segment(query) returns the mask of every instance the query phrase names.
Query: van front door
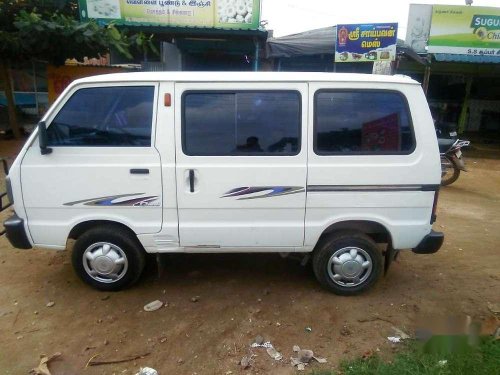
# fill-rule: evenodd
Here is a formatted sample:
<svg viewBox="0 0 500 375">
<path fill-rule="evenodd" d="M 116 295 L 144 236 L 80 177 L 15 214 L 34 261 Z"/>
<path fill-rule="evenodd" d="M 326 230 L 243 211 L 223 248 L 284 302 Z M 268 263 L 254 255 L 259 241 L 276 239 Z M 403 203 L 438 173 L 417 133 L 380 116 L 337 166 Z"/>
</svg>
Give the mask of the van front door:
<svg viewBox="0 0 500 375">
<path fill-rule="evenodd" d="M 306 142 L 307 83 L 180 83 L 175 86 L 176 161 L 177 188 L 180 242 L 183 247 L 212 248 L 250 248 L 271 249 L 282 248 L 290 251 L 303 245 L 304 229 L 307 140 Z"/>
<path fill-rule="evenodd" d="M 64 99 L 47 118 L 48 145 L 53 149 L 51 154 L 41 155 L 37 138 L 33 141 L 22 160 L 21 169 L 22 192 L 31 236 L 38 246 L 64 248 L 69 231 L 77 224 L 90 220 L 106 220 L 122 223 L 138 234 L 154 233 L 160 231 L 162 223 L 162 195 L 160 157 L 154 146 L 154 124 L 156 117 L 158 85 L 150 83 L 119 84 L 79 85 L 65 95 Z"/>
</svg>

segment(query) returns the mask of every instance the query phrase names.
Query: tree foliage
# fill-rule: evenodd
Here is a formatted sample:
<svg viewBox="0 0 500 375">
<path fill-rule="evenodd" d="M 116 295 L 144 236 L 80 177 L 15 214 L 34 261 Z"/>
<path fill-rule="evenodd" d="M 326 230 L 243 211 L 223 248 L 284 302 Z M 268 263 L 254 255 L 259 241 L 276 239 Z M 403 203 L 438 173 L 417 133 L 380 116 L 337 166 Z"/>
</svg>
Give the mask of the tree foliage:
<svg viewBox="0 0 500 375">
<path fill-rule="evenodd" d="M 159 54 L 153 42 L 153 36 L 148 36 L 141 32 L 131 34 L 125 29 L 119 29 L 112 23 L 105 25 L 100 25 L 95 21 L 79 22 L 77 1 L 53 0 L 0 0 L 0 71 L 6 83 L 5 88 L 9 110 L 9 121 L 16 137 L 20 134 L 15 116 L 13 94 L 9 82 L 9 67 L 15 62 L 29 61 L 35 59 L 46 61 L 56 65 L 62 65 L 67 58 L 75 58 L 79 60 L 86 56 L 92 57 L 107 53 L 112 47 L 128 58 L 132 57 L 130 50 L 134 49 L 146 55 L 148 51 Z"/>
<path fill-rule="evenodd" d="M 143 33 L 138 33 L 131 35 L 125 30 L 120 30 L 112 23 L 105 25 L 99 25 L 95 21 L 81 22 L 77 20 L 78 12 L 76 2 L 56 0 L 36 1 L 21 1 L 9 0 L 0 6 L 0 50 L 0 55 L 3 60 L 18 60 L 41 59 L 57 64 L 62 64 L 67 57 L 80 59 L 86 56 L 94 56 L 107 52 L 110 48 L 114 48 L 122 54 L 130 58 L 130 48 L 135 48 L 142 52 L 149 50 L 158 53 L 152 41 L 152 36 L 147 36 Z"/>
</svg>

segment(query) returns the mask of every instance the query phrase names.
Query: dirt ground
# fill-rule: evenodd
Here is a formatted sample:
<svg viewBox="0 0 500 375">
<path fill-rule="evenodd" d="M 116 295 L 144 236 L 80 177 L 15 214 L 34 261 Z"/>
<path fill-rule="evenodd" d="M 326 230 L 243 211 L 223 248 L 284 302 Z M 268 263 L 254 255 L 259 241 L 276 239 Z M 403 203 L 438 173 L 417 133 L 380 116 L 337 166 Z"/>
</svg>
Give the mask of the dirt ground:
<svg viewBox="0 0 500 375">
<path fill-rule="evenodd" d="M 340 297 L 321 290 L 308 266 L 304 267 L 295 260 L 274 255 L 172 255 L 164 257 L 165 268 L 162 277 L 158 279 L 154 261 L 147 268 L 146 273 L 138 285 L 129 290 L 117 293 L 98 292 L 84 285 L 71 270 L 69 251 L 14 250 L 4 237 L 0 237 L 0 374 L 24 374 L 37 365 L 41 354 L 63 353 L 60 359 L 51 364 L 52 374 L 135 374 L 141 366 L 151 366 L 163 374 L 222 374 L 259 373 L 288 374 L 296 372 L 289 363 L 293 345 L 311 349 L 328 360 L 328 364 L 313 363 L 308 370 L 334 368 L 340 361 L 373 351 L 389 357 L 398 347 L 386 339 L 393 334 L 392 325 L 413 334 L 422 315 L 432 318 L 467 315 L 481 322 L 485 331 L 492 332 L 497 322 L 488 308 L 488 303 L 500 303 L 500 152 L 492 150 L 470 153 L 466 161 L 470 171 L 463 174 L 455 185 L 441 189 L 436 229 L 446 233 L 444 247 L 435 255 L 418 255 L 404 251 L 383 279 L 368 293 L 355 297 Z M 262 348 L 249 349 L 249 345 L 257 335 L 265 336 L 283 355 L 283 361 L 273 361 Z M 85 367 L 92 356 L 97 360 L 119 359 L 147 353 L 144 358 L 124 363 Z M 157 299 L 168 302 L 168 306 L 154 312 L 143 312 L 143 305 Z M 13 155 L 18 145 L 13 142 L 0 142 L 0 156 Z M 255 355 L 251 369 L 243 370 L 237 365 L 240 359 L 251 352 Z M 197 303 L 190 300 L 199 295 Z M 51 300 L 55 306 L 46 307 Z"/>
</svg>

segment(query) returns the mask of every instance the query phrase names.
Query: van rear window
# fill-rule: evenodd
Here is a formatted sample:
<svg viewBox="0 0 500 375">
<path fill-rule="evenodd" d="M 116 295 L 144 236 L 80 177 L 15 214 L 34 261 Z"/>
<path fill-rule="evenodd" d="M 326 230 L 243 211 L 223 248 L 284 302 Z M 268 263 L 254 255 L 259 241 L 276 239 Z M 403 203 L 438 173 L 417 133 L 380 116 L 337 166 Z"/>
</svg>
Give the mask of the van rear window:
<svg viewBox="0 0 500 375">
<path fill-rule="evenodd" d="M 182 133 L 183 150 L 186 155 L 197 156 L 212 156 L 245 155 L 255 156 L 274 155 L 278 156 L 299 154 L 300 148 L 301 101 L 300 93 L 296 91 L 242 91 L 238 92 L 216 91 L 204 92 L 188 91 L 183 94 L 182 108 L 183 114 Z"/>
<path fill-rule="evenodd" d="M 151 136 L 154 96 L 154 86 L 131 86 L 125 87 L 114 87 L 84 88 L 75 92 L 58 113 L 47 129 L 48 141 L 49 146 L 74 146 L 145 147 L 151 145 Z"/>
<path fill-rule="evenodd" d="M 322 155 L 391 154 L 409 154 L 415 149 L 415 143 L 409 110 L 406 100 L 402 94 L 392 91 L 378 90 L 320 90 L 315 94 L 314 111 L 314 149 L 317 154 Z"/>
</svg>

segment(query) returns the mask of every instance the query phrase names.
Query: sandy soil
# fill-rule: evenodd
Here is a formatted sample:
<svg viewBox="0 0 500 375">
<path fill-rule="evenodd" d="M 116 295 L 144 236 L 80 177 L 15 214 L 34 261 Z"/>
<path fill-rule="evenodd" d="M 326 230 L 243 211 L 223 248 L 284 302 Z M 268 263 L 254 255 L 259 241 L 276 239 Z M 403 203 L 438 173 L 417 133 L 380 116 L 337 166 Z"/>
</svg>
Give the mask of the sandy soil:
<svg viewBox="0 0 500 375">
<path fill-rule="evenodd" d="M 40 354 L 62 353 L 61 358 L 51 364 L 52 374 L 135 374 L 141 366 L 150 366 L 165 374 L 295 373 L 289 363 L 293 345 L 311 349 L 328 360 L 328 364 L 312 364 L 309 369 L 331 368 L 344 359 L 379 350 L 382 355 L 390 356 L 399 347 L 389 343 L 386 337 L 394 334 L 391 327 L 396 326 L 412 335 L 421 316 L 440 317 L 467 315 L 482 322 L 484 330 L 491 332 L 497 323 L 487 304 L 500 302 L 500 218 L 500 153 L 494 150 L 466 160 L 471 171 L 463 174 L 455 184 L 441 190 L 438 218 L 435 228 L 446 233 L 445 246 L 435 255 L 418 255 L 405 251 L 376 287 L 364 295 L 349 298 L 332 295 L 318 286 L 309 267 L 303 267 L 295 260 L 274 255 L 165 255 L 163 276 L 158 279 L 154 259 L 150 262 L 145 275 L 136 287 L 120 293 L 102 293 L 89 288 L 76 277 L 70 265 L 69 252 L 33 251 L 14 250 L 3 236 L 0 240 L 0 374 L 23 374 L 37 365 Z M 273 361 L 263 349 L 248 349 L 256 335 L 265 336 L 283 355 L 284 361 Z M 89 359 L 97 355 L 96 360 L 119 359 L 150 352 L 145 358 L 119 364 L 85 367 Z M 168 302 L 168 306 L 157 311 L 146 313 L 142 309 L 145 304 L 156 299 Z M 250 370 L 240 370 L 238 363 L 242 356 L 252 352 L 255 356 Z M 0 156 L 13 155 L 18 145 L 12 142 L 0 142 Z M 195 296 L 199 296 L 197 303 L 190 300 Z M 52 307 L 45 306 L 51 301 L 55 303 Z"/>
</svg>

